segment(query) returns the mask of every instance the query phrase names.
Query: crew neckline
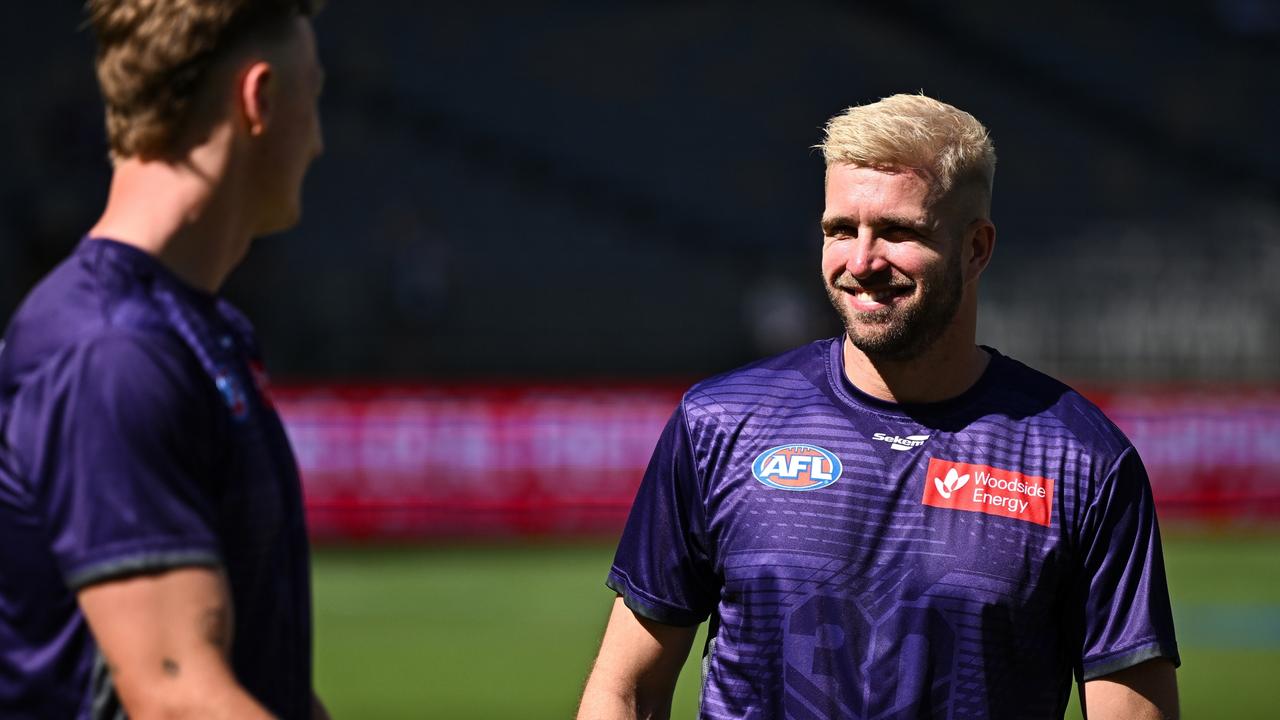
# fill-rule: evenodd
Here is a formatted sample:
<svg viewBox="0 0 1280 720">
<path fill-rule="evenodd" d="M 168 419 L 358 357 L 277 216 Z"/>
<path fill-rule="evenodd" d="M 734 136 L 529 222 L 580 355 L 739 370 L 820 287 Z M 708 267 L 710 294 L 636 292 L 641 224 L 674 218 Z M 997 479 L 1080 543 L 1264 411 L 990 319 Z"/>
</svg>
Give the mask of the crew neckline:
<svg viewBox="0 0 1280 720">
<path fill-rule="evenodd" d="M 163 282 L 177 291 L 203 304 L 216 305 L 219 299 L 218 294 L 209 292 L 191 285 L 182 279 L 153 255 L 135 246 L 109 237 L 89 235 L 85 235 L 81 242 L 81 248 L 99 247 L 122 260 L 136 270 L 143 270 L 161 278 Z"/>
<path fill-rule="evenodd" d="M 968 388 L 958 395 L 941 401 L 922 403 L 902 403 L 876 398 L 855 386 L 844 371 L 844 334 L 832 339 L 827 358 L 827 369 L 830 382 L 836 395 L 853 407 L 899 418 L 918 420 L 922 417 L 938 417 L 951 414 L 968 406 L 985 394 L 997 372 L 997 365 L 1002 364 L 1005 358 L 997 349 L 984 345 L 978 345 L 991 356 L 981 376 Z"/>
</svg>

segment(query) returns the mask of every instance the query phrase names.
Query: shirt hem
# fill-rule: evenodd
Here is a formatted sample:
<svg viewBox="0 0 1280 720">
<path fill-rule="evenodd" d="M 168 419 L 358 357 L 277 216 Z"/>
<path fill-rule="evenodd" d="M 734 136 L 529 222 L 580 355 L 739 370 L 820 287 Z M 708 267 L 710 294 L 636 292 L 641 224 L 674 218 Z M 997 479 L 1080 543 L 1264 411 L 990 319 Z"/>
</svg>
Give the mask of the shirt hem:
<svg viewBox="0 0 1280 720">
<path fill-rule="evenodd" d="M 222 563 L 220 556 L 214 551 L 202 549 L 168 550 L 143 552 L 96 562 L 82 567 L 67 575 L 66 581 L 71 590 L 79 590 L 89 585 L 128 575 L 192 566 L 211 567 L 219 567 Z"/>
<path fill-rule="evenodd" d="M 1094 680 L 1156 658 L 1165 658 L 1170 660 L 1175 668 L 1181 665 L 1176 643 L 1155 641 L 1106 658 L 1090 661 L 1085 661 L 1082 676 L 1085 681 Z"/>
<path fill-rule="evenodd" d="M 605 584 L 621 596 L 626 606 L 636 614 L 650 620 L 668 625 L 687 627 L 697 626 L 707 618 L 686 609 L 672 607 L 652 598 L 645 597 L 647 594 L 632 585 L 622 572 L 615 568 L 610 573 Z"/>
</svg>

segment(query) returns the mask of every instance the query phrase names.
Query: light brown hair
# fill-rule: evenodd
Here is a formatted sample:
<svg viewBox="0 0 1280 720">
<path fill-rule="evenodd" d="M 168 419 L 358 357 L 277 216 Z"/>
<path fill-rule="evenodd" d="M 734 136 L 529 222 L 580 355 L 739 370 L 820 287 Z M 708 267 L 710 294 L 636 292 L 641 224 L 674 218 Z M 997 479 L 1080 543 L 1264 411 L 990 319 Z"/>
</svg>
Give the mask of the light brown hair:
<svg viewBox="0 0 1280 720">
<path fill-rule="evenodd" d="M 97 39 L 96 71 L 105 106 L 107 136 L 113 157 L 164 157 L 175 152 L 178 139 L 193 119 L 193 111 L 212 66 L 233 48 L 258 33 L 284 27 L 293 17 L 313 15 L 319 3 L 312 0 L 87 0 L 88 21 Z"/>
<path fill-rule="evenodd" d="M 909 169 L 921 173 L 932 185 L 932 196 L 937 197 L 949 192 L 957 183 L 977 182 L 990 197 L 996 161 L 995 151 L 987 129 L 973 116 L 950 105 L 922 95 L 898 94 L 867 105 L 851 107 L 827 122 L 824 141 L 815 147 L 822 149 L 827 167 L 840 163 L 879 169 Z"/>
</svg>

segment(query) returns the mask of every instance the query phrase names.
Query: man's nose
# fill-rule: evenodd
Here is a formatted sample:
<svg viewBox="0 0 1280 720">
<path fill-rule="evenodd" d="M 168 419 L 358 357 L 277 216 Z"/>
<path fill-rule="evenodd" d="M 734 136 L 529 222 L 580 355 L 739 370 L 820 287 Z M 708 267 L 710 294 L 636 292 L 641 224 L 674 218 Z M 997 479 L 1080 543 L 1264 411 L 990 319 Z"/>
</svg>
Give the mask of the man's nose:
<svg viewBox="0 0 1280 720">
<path fill-rule="evenodd" d="M 846 269 L 853 277 L 866 277 L 882 271 L 887 265 L 880 251 L 882 245 L 875 236 L 874 232 L 868 228 L 860 228 L 858 236 L 849 244 L 849 253 L 846 259 Z"/>
</svg>

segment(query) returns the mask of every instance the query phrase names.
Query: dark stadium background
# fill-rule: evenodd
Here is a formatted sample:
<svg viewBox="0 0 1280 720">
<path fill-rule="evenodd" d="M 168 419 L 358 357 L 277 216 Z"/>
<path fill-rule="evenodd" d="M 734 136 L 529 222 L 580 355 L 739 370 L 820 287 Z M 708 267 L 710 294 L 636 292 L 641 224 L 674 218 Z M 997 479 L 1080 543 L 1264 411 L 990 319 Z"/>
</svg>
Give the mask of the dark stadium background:
<svg viewBox="0 0 1280 720">
<path fill-rule="evenodd" d="M 316 22 L 329 83 L 322 103 L 328 150 L 309 175 L 303 224 L 259 243 L 226 290 L 257 324 L 303 462 L 316 532 L 317 681 L 337 717 L 562 717 L 570 714 L 611 598 L 602 583 L 618 521 L 636 481 L 634 466 L 686 382 L 837 331 L 817 279 L 822 159 L 813 149 L 825 119 L 848 105 L 920 90 L 972 112 L 991 128 L 999 156 L 994 214 L 999 230 L 996 258 L 983 283 L 980 340 L 1080 386 L 1125 416 L 1121 426 L 1173 452 L 1156 474 L 1184 663 L 1180 678 L 1187 717 L 1268 717 L 1280 653 L 1280 290 L 1280 5 L 1262 0 L 1100 2 L 474 3 L 330 2 Z M 0 25 L 6 98 L 0 120 L 0 317 L 6 318 L 35 280 L 67 253 L 101 208 L 109 175 L 88 37 L 76 2 L 15 4 Z M 679 690 L 686 718 L 696 701 L 696 668 Z M 578 447 L 609 469 L 601 474 L 572 463 Z M 518 445 L 527 449 L 496 463 L 490 450 Z M 573 492 L 544 491 L 548 472 Z M 620 427 L 609 445 L 591 432 Z"/>
</svg>

